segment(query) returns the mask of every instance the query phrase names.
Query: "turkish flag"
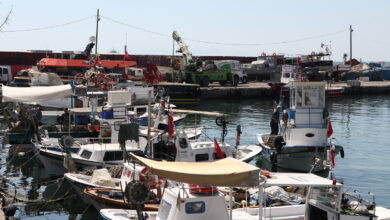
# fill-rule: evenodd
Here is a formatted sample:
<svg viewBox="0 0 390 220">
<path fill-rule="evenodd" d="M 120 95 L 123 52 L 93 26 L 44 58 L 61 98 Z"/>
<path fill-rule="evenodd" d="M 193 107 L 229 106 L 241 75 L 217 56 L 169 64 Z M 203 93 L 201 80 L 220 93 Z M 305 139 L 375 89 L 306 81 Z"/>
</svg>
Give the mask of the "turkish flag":
<svg viewBox="0 0 390 220">
<path fill-rule="evenodd" d="M 335 166 L 335 163 L 333 150 L 330 150 L 330 154 L 331 158 L 332 168 L 336 167 Z"/>
<path fill-rule="evenodd" d="M 98 66 L 99 66 L 99 57 L 97 56 L 95 60 L 95 65 Z"/>
<path fill-rule="evenodd" d="M 127 47 L 125 47 L 125 50 L 124 61 L 127 60 L 132 60 L 132 59 L 129 55 L 127 51 Z"/>
<path fill-rule="evenodd" d="M 333 133 L 332 124 L 331 126 L 331 121 L 329 121 L 327 133 L 327 135 L 328 139 Z"/>
<path fill-rule="evenodd" d="M 216 153 L 217 158 L 224 158 L 224 157 L 223 153 L 218 144 L 218 143 L 214 137 L 214 150 Z"/>
</svg>

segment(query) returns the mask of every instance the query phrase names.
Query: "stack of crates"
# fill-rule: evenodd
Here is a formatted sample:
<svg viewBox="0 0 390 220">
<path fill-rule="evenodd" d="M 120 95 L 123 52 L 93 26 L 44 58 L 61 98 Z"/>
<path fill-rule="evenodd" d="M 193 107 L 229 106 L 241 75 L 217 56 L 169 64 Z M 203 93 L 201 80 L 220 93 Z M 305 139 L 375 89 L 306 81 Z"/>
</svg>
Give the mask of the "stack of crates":
<svg viewBox="0 0 390 220">
<path fill-rule="evenodd" d="M 116 91 L 109 91 L 108 94 L 108 103 L 112 108 L 113 115 L 113 119 L 126 119 L 127 117 L 127 106 L 132 104 L 131 103 L 131 95 L 130 91 L 123 90 L 120 90 Z"/>
</svg>

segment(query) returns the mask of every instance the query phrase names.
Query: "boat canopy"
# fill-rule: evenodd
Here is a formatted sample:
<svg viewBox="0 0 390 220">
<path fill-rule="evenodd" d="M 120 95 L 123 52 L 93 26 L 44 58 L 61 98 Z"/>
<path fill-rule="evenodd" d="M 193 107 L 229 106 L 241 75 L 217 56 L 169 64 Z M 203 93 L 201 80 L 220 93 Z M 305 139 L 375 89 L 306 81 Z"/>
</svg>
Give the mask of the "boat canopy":
<svg viewBox="0 0 390 220">
<path fill-rule="evenodd" d="M 149 168 L 149 172 L 152 174 L 175 181 L 187 183 L 211 186 L 240 187 L 255 187 L 259 186 L 259 173 L 260 169 L 252 165 L 242 162 L 230 157 L 211 162 L 178 162 L 156 161 L 131 154 L 135 159 L 139 161 L 144 165 Z"/>
<path fill-rule="evenodd" d="M 267 180 L 264 185 L 265 186 L 310 186 L 317 187 L 334 186 L 332 180 L 322 177 L 316 175 L 311 173 L 270 173 L 271 178 L 267 178 Z M 336 182 L 336 186 L 342 186 L 342 184 Z"/>
<path fill-rule="evenodd" d="M 171 109 L 174 113 L 178 113 L 195 114 L 205 115 L 214 116 L 228 116 L 226 115 L 221 113 L 215 112 L 202 111 L 188 110 L 175 109 Z"/>
<path fill-rule="evenodd" d="M 41 102 L 64 98 L 72 96 L 73 92 L 71 87 L 68 83 L 67 85 L 49 86 L 44 86 L 22 87 L 16 87 L 2 86 L 2 102 L 15 102 L 31 104 L 41 104 Z"/>
</svg>

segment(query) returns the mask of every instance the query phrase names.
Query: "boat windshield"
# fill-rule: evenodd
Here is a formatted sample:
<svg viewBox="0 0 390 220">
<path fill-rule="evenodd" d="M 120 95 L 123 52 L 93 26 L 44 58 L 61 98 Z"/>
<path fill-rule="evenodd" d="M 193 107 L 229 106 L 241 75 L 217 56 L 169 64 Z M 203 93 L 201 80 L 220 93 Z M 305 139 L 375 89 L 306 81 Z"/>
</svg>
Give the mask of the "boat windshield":
<svg viewBox="0 0 390 220">
<path fill-rule="evenodd" d="M 298 86 L 294 88 L 293 96 L 291 102 L 292 102 L 292 106 L 296 107 L 311 108 L 324 108 L 325 102 L 325 96 L 324 87 L 322 86 L 302 85 L 304 86 Z"/>
<path fill-rule="evenodd" d="M 341 193 L 341 187 L 335 186 L 328 186 L 326 187 L 311 187 L 309 196 L 309 200 L 310 204 L 320 208 L 325 209 L 332 211 L 339 211 L 340 203 L 339 205 Z"/>
</svg>

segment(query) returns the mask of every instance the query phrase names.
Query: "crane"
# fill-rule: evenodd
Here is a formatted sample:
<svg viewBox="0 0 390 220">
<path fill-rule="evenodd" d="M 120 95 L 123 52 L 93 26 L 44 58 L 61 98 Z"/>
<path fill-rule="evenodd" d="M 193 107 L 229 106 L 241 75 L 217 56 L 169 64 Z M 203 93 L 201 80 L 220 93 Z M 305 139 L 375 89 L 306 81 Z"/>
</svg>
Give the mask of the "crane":
<svg viewBox="0 0 390 220">
<path fill-rule="evenodd" d="M 188 46 L 184 43 L 182 39 L 179 35 L 177 31 L 173 31 L 172 36 L 175 41 L 176 41 L 180 48 L 177 52 L 179 52 L 183 54 L 184 62 L 185 65 L 190 65 L 188 64 L 193 63 L 192 53 L 188 50 Z"/>
</svg>

